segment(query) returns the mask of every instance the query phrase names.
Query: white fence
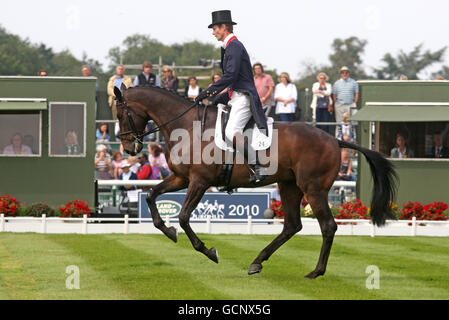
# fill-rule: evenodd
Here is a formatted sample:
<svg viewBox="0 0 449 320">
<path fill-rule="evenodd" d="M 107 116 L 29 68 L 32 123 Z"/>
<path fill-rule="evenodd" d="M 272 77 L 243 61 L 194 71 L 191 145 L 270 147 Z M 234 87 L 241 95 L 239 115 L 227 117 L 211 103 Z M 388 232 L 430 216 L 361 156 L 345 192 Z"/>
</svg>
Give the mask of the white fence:
<svg viewBox="0 0 449 320">
<path fill-rule="evenodd" d="M 0 232 L 27 232 L 61 234 L 75 233 L 80 234 L 110 234 L 114 233 L 131 234 L 162 234 L 154 226 L 151 219 L 129 218 L 128 214 L 123 218 L 92 218 L 85 216 L 81 218 L 75 218 L 41 217 L 6 217 L 2 214 L 0 218 Z M 337 219 L 338 227 L 337 235 L 378 236 L 438 236 L 445 237 L 449 236 L 449 221 L 390 220 L 388 220 L 385 227 L 379 228 L 373 225 L 370 220 L 341 220 Z M 262 235 L 279 234 L 283 229 L 283 219 L 253 219 L 249 217 L 245 219 L 208 219 L 196 219 L 191 221 L 191 225 L 195 232 L 211 234 L 258 234 Z M 317 219 L 307 218 L 302 218 L 303 228 L 298 235 L 322 235 Z M 182 233 L 178 219 L 167 217 L 165 221 L 167 226 L 174 226 Z"/>
<path fill-rule="evenodd" d="M 124 186 L 128 185 L 139 186 L 155 186 L 161 183 L 163 180 L 133 180 L 129 181 L 119 180 L 97 180 L 98 186 Z M 354 181 L 335 181 L 333 187 L 356 187 L 356 182 Z M 245 192 L 247 190 L 251 190 L 256 192 L 264 188 L 275 188 L 276 184 L 272 184 L 274 185 L 270 185 L 258 188 L 244 188 Z M 243 188 L 239 188 L 239 190 Z"/>
</svg>

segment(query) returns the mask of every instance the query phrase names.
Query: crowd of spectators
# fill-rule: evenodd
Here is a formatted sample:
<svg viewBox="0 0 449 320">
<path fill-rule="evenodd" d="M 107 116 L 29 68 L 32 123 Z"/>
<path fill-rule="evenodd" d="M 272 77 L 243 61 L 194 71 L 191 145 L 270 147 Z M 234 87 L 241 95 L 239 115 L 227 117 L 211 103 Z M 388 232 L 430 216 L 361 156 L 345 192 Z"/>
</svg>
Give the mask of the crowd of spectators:
<svg viewBox="0 0 449 320">
<path fill-rule="evenodd" d="M 317 81 L 312 85 L 311 91 L 313 95 L 310 107 L 312 111 L 312 118 L 318 128 L 328 133 L 335 133 L 337 139 L 357 144 L 356 129 L 349 119 L 356 111 L 356 107 L 359 97 L 359 90 L 358 83 L 350 77 L 350 70 L 345 65 L 340 69 L 339 78 L 333 85 L 329 81 L 329 76 L 323 72 L 318 73 L 316 77 Z M 120 179 L 124 180 L 161 179 L 169 175 L 170 171 L 164 152 L 164 145 L 154 144 L 154 134 L 144 137 L 148 146 L 146 150 L 136 157 L 129 156 L 125 160 L 122 148 L 112 153 L 108 143 L 111 139 L 108 123 L 102 123 L 98 126 L 96 137 L 98 146 L 95 161 L 97 176 L 103 179 Z M 277 84 L 273 81 L 273 77 L 265 72 L 262 64 L 258 62 L 253 65 L 254 81 L 261 102 L 267 116 L 274 107 L 274 112 L 282 122 L 296 121 L 296 111 L 298 107 L 298 91 L 287 72 L 283 72 L 279 75 Z M 123 83 L 126 87 L 139 86 L 157 86 L 183 94 L 187 99 L 194 100 L 202 90 L 195 76 L 190 76 L 184 89 L 180 89 L 178 78 L 174 74 L 174 70 L 169 66 L 163 66 L 162 71 L 162 79 L 152 72 L 154 66 L 149 62 L 143 62 L 142 70 L 133 80 L 125 74 L 125 69 L 123 65 L 117 66 L 115 75 L 110 78 L 107 87 L 113 120 L 117 120 L 114 91 L 115 86 L 120 87 Z M 341 155 L 342 162 L 337 180 L 354 181 L 352 152 L 342 148 Z M 407 144 L 405 134 L 397 133 L 395 141 L 396 145 L 391 151 L 391 158 L 414 158 L 414 152 Z M 434 135 L 432 153 L 426 156 L 437 158 L 449 158 L 449 148 L 442 145 L 441 132 Z M 211 84 L 219 80 L 222 75 L 216 71 L 211 78 Z M 83 76 L 90 76 L 90 71 L 87 66 L 83 66 Z M 147 132 L 153 128 L 150 122 L 146 128 Z M 130 186 L 121 188 L 122 191 L 131 190 Z M 213 99 L 206 99 L 207 103 L 212 103 Z M 408 80 L 403 75 L 400 80 Z M 331 130 L 333 121 L 335 129 Z"/>
</svg>

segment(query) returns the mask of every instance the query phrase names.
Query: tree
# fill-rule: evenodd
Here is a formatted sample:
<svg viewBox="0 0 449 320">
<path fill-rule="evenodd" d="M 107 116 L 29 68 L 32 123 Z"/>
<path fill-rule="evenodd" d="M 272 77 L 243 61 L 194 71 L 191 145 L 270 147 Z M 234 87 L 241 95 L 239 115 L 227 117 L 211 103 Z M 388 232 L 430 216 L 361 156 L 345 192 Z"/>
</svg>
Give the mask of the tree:
<svg viewBox="0 0 449 320">
<path fill-rule="evenodd" d="M 357 79 L 365 79 L 370 78 L 366 73 L 364 69 L 362 56 L 368 43 L 367 41 L 353 36 L 346 39 L 335 38 L 331 46 L 332 51 L 329 57 L 329 64 L 322 64 L 318 65 L 312 62 L 303 62 L 303 71 L 299 74 L 300 79 L 296 83 L 299 89 L 311 88 L 313 83 L 317 81 L 316 77 L 319 72 L 324 72 L 330 77 L 329 81 L 332 83 L 339 79 L 339 71 L 342 66 L 346 66 L 350 69 L 352 78 Z"/>
<path fill-rule="evenodd" d="M 118 47 L 114 47 L 109 50 L 109 57 L 111 61 L 110 70 L 112 72 L 118 64 L 140 64 L 145 61 L 149 61 L 154 63 L 158 63 L 159 57 L 163 57 L 163 63 L 170 65 L 175 62 L 178 65 L 198 65 L 200 58 L 213 59 L 220 59 L 220 51 L 214 45 L 197 41 L 193 41 L 180 44 L 166 45 L 155 39 L 153 39 L 148 35 L 135 34 L 126 38 L 122 44 L 122 48 Z"/>
<path fill-rule="evenodd" d="M 351 73 L 351 77 L 358 79 L 362 79 L 367 78 L 366 74 L 363 67 L 363 62 L 361 57 L 365 51 L 365 47 L 368 42 L 354 36 L 346 39 L 340 39 L 338 38 L 334 40 L 331 46 L 334 52 L 329 55 L 329 59 L 331 63 L 331 67 L 330 71 L 333 71 L 331 75 L 338 75 L 339 71 L 342 66 L 346 66 L 350 69 Z"/>
<path fill-rule="evenodd" d="M 418 45 L 408 54 L 401 50 L 396 57 L 389 53 L 385 54 L 382 60 L 385 65 L 378 69 L 374 69 L 378 79 L 392 80 L 397 79 L 402 75 L 407 76 L 409 80 L 417 80 L 420 72 L 421 72 L 430 66 L 436 63 L 442 62 L 445 51 L 447 47 L 444 47 L 439 50 L 432 52 L 429 50 L 422 52 L 422 44 Z"/>
<path fill-rule="evenodd" d="M 17 75 L 32 76 L 37 75 L 38 71 L 45 68 L 49 75 L 64 76 L 77 76 L 81 74 L 81 66 L 87 63 L 90 67 L 94 67 L 98 76 L 104 73 L 101 69 L 101 64 L 94 60 L 89 58 L 84 53 L 83 62 L 73 56 L 69 50 L 64 50 L 56 54 L 52 48 L 47 47 L 45 44 L 33 44 L 27 39 L 23 40 L 19 36 L 8 33 L 4 28 L 0 27 L 0 61 L 3 61 L 0 65 L 0 74 L 5 75 Z"/>
</svg>

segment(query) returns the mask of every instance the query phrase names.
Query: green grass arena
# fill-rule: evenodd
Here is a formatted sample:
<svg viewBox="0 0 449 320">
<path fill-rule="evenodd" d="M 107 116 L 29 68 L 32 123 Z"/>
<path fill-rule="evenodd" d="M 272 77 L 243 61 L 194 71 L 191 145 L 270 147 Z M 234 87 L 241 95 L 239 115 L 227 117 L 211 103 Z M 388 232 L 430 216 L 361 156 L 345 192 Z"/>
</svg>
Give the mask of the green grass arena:
<svg viewBox="0 0 449 320">
<path fill-rule="evenodd" d="M 449 238 L 413 237 L 367 237 L 337 236 L 334 241 L 326 274 L 314 280 L 307 280 L 302 277 L 313 270 L 317 262 L 321 245 L 321 236 L 296 236 L 284 245 L 265 263 L 262 273 L 251 276 L 247 276 L 247 268 L 258 254 L 275 236 L 213 235 L 200 234 L 200 238 L 210 247 L 216 247 L 219 252 L 220 264 L 216 264 L 194 250 L 185 234 L 180 234 L 178 244 L 173 243 L 163 235 L 48 235 L 29 233 L 0 233 L 0 299 L 165 299 L 169 300 L 188 299 L 234 299 L 238 300 L 265 299 L 271 300 L 286 299 L 449 299 Z M 80 289 L 67 289 L 66 282 L 70 274 L 66 273 L 67 266 L 78 266 L 80 273 L 79 281 Z M 379 268 L 379 289 L 367 289 L 366 283 L 369 275 L 366 270 L 372 264 Z"/>
</svg>

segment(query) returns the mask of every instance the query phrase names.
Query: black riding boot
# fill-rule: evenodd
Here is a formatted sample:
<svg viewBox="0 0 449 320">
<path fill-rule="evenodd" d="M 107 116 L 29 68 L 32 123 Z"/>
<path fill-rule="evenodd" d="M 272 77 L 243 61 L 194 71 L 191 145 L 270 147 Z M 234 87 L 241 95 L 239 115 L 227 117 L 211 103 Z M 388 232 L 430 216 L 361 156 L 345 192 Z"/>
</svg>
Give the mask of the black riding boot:
<svg viewBox="0 0 449 320">
<path fill-rule="evenodd" d="M 255 159 L 254 170 L 249 170 L 254 172 L 252 172 L 252 175 L 250 171 L 250 180 L 248 180 L 252 183 L 258 183 L 264 180 L 267 176 L 263 173 L 264 167 L 260 164 L 259 159 L 257 152 L 258 151 L 254 151 L 255 153 Z M 244 151 L 244 156 L 246 163 L 250 164 L 249 159 L 249 148 L 250 148 L 248 140 L 247 140 L 245 136 Z"/>
</svg>

